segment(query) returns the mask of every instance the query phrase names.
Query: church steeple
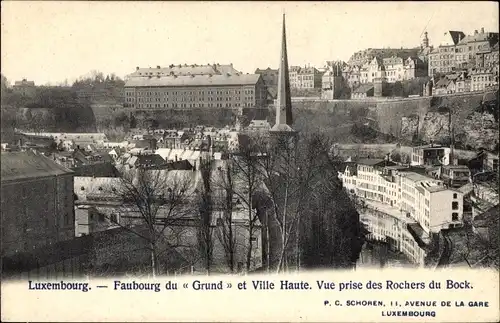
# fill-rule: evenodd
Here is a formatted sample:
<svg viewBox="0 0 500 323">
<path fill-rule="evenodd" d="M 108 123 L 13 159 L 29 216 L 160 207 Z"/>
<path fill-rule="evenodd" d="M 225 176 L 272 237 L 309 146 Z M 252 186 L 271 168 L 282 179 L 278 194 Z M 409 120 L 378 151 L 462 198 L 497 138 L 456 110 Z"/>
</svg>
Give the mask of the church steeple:
<svg viewBox="0 0 500 323">
<path fill-rule="evenodd" d="M 291 106 L 291 97 L 289 76 L 287 52 L 286 35 L 285 14 L 283 14 L 282 37 L 282 44 L 279 70 L 277 94 L 276 111 L 276 122 L 271 131 L 286 132 L 293 131 L 292 127 L 293 121 Z"/>
</svg>

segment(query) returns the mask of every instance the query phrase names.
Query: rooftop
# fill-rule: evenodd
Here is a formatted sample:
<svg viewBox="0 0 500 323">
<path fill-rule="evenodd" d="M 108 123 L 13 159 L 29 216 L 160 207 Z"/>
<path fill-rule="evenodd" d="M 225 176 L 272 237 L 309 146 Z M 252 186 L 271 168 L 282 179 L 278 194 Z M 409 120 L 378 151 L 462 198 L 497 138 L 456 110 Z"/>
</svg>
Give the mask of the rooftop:
<svg viewBox="0 0 500 323">
<path fill-rule="evenodd" d="M 411 180 L 415 182 L 424 181 L 431 179 L 431 177 L 427 176 L 417 173 L 410 171 L 412 172 L 405 172 L 402 176 Z"/>
<path fill-rule="evenodd" d="M 51 176 L 64 175 L 73 173 L 72 171 L 56 163 L 47 157 L 29 152 L 1 152 L 1 180 L 2 182 L 32 178 L 35 178 Z"/>
<path fill-rule="evenodd" d="M 419 223 L 410 223 L 406 225 L 408 230 L 409 231 L 417 243 L 421 248 L 426 248 L 428 243 L 428 236 Z"/>
<path fill-rule="evenodd" d="M 172 64 L 167 67 L 158 66 L 155 68 L 141 68 L 137 67 L 135 72 L 129 75 L 132 77 L 141 77 L 156 76 L 158 75 L 163 76 L 167 76 L 172 74 L 179 75 L 198 75 L 219 74 L 223 74 L 228 73 L 235 74 L 240 72 L 233 68 L 232 64 L 212 64 L 202 65 L 192 64 L 174 65 Z"/>
<path fill-rule="evenodd" d="M 428 182 L 422 182 L 421 181 L 420 186 L 431 193 L 438 192 L 446 190 L 446 188 L 442 185 L 437 185 L 436 183 Z"/>
<path fill-rule="evenodd" d="M 103 163 L 99 163 L 79 166 L 72 169 L 74 172 L 74 176 L 91 177 L 119 177 L 119 172 L 112 163 L 107 162 Z"/>
</svg>

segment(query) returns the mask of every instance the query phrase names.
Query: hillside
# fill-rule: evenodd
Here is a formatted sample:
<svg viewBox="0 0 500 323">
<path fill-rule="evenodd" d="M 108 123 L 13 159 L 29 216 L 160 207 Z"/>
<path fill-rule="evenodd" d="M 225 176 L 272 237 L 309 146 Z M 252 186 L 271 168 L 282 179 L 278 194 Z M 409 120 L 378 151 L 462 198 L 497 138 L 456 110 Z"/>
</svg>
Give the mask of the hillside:
<svg viewBox="0 0 500 323">
<path fill-rule="evenodd" d="M 484 93 L 467 93 L 459 95 L 411 98 L 396 100 L 387 99 L 362 101 L 356 100 L 305 100 L 292 102 L 295 124 L 295 128 L 301 131 L 320 130 L 336 141 L 342 143 L 398 143 L 406 145 L 424 142 L 449 143 L 450 134 L 449 125 L 450 113 L 454 131 L 456 148 L 473 149 L 482 147 L 492 150 L 498 149 L 498 93 L 489 93 L 489 103 L 483 104 Z M 2 104 L 2 134 L 7 135 L 16 127 L 36 130 L 57 131 L 98 131 L 123 133 L 132 127 L 158 127 L 162 128 L 187 127 L 199 124 L 221 127 L 234 124 L 238 118 L 244 124 L 252 118 L 261 119 L 266 118 L 274 124 L 274 108 L 259 111 L 222 109 L 158 110 L 141 111 L 112 104 L 88 104 L 79 100 L 67 89 L 43 89 L 38 96 L 29 102 L 8 102 Z"/>
<path fill-rule="evenodd" d="M 454 126 L 456 148 L 467 148 L 472 149 L 483 147 L 492 150 L 498 149 L 498 94 L 489 95 L 489 103 L 483 104 L 483 94 L 469 94 L 437 97 L 423 97 L 397 100 L 365 101 L 344 100 L 326 101 L 301 101 L 292 103 L 296 125 L 297 129 L 319 128 L 326 132 L 335 140 L 342 143 L 379 143 L 383 142 L 392 143 L 431 142 L 449 144 L 449 112 L 451 109 L 451 119 Z M 379 134 L 377 137 L 369 140 L 373 133 L 367 138 L 357 135 L 352 129 L 368 129 Z"/>
<path fill-rule="evenodd" d="M 1 120 L 2 142 L 8 142 L 13 140 L 13 136 L 14 128 L 36 131 L 87 132 L 91 132 L 96 131 L 96 120 L 90 105 L 78 101 L 74 92 L 67 88 L 55 87 L 53 88 L 38 88 L 36 95 L 32 98 L 21 98 L 13 94 L 2 97 L 1 116 Z"/>
</svg>

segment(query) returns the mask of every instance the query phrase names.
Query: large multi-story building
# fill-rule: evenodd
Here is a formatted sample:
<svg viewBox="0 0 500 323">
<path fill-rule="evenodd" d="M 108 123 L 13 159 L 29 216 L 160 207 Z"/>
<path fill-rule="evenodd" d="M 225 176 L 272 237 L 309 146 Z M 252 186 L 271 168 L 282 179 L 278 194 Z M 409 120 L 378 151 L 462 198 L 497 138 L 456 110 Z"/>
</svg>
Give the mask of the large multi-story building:
<svg viewBox="0 0 500 323">
<path fill-rule="evenodd" d="M 289 72 L 290 84 L 291 88 L 304 89 L 320 89 L 322 85 L 322 79 L 323 73 L 318 70 L 317 68 L 309 66 L 302 67 L 298 66 L 290 66 Z"/>
<path fill-rule="evenodd" d="M 73 172 L 57 164 L 45 156 L 27 152 L 10 152 L 1 154 L 1 203 L 2 225 L 2 256 L 13 256 L 19 253 L 31 252 L 36 248 L 52 245 L 58 242 L 72 239 L 75 235 L 74 200 L 73 191 Z"/>
<path fill-rule="evenodd" d="M 487 89 L 491 89 L 498 86 L 498 73 L 492 68 L 482 68 L 480 69 L 475 69 L 471 71 L 470 76 L 470 91 L 483 91 Z"/>
<path fill-rule="evenodd" d="M 272 69 L 268 67 L 267 69 L 256 69 L 254 73 L 254 74 L 258 74 L 262 77 L 265 84 L 269 87 L 277 87 L 278 83 L 278 78 L 279 70 L 277 69 Z"/>
<path fill-rule="evenodd" d="M 439 145 L 429 144 L 431 145 L 418 146 L 412 148 L 411 161 L 411 166 L 423 166 L 446 165 L 450 165 L 450 155 L 451 149 L 448 147 L 444 147 Z"/>
<path fill-rule="evenodd" d="M 341 98 L 343 94 L 343 90 L 348 86 L 344 80 L 343 74 L 343 70 L 347 65 L 343 62 L 327 62 L 327 66 L 324 73 L 322 77 L 322 91 L 321 95 L 323 99 L 337 99 Z"/>
<path fill-rule="evenodd" d="M 14 85 L 13 86 L 13 91 L 22 95 L 22 96 L 31 97 L 35 95 L 36 91 L 36 87 L 34 81 L 28 81 L 24 79 L 20 81 L 15 81 Z"/>
<path fill-rule="evenodd" d="M 464 69 L 468 69 L 476 66 L 476 57 L 478 53 L 488 53 L 498 41 L 498 33 L 486 32 L 483 27 L 479 33 L 476 29 L 473 35 L 466 36 L 462 31 L 450 31 L 446 33 L 447 37 L 442 44 L 431 51 L 428 56 L 429 60 L 428 69 L 429 76 L 433 76 L 437 73 L 441 73 L 445 74 L 454 71 Z"/>
<path fill-rule="evenodd" d="M 395 56 L 404 58 L 411 57 L 417 57 L 421 49 L 419 47 L 417 48 L 406 49 L 400 48 L 385 48 L 379 49 L 369 48 L 365 50 L 359 51 L 353 54 L 350 58 L 348 62 L 350 66 L 361 66 L 371 63 L 376 56 L 381 59 L 385 58 L 389 58 Z"/>
<path fill-rule="evenodd" d="M 197 74 L 188 74 L 184 71 L 177 75 L 173 69 L 169 74 L 161 73 L 154 75 L 130 77 L 125 85 L 125 107 L 140 109 L 178 109 L 201 108 L 227 108 L 231 109 L 252 108 L 263 108 L 267 102 L 267 89 L 261 76 L 257 74 L 228 73 L 222 74 L 209 74 L 204 66 L 203 71 L 194 70 Z"/>
<path fill-rule="evenodd" d="M 386 73 L 387 82 L 393 83 L 397 81 L 403 81 L 404 79 L 405 74 L 404 63 L 403 58 L 394 56 L 392 57 L 383 59 L 382 62 L 385 67 L 385 75 Z"/>
<path fill-rule="evenodd" d="M 415 264 L 424 265 L 432 235 L 440 232 L 440 230 L 461 226 L 463 215 L 463 192 L 447 187 L 443 181 L 427 175 L 423 168 L 413 168 L 405 166 L 398 166 L 386 160 L 378 159 L 362 159 L 346 167 L 345 171 L 338 174 L 345 188 L 351 193 L 364 201 L 366 208 L 361 210 L 363 222 L 367 225 L 373 239 L 386 241 L 397 250 L 404 252 Z"/>
<path fill-rule="evenodd" d="M 361 67 L 356 65 L 352 66 L 346 65 L 343 69 L 342 74 L 348 85 L 351 89 L 354 88 L 358 87 L 360 85 L 361 75 Z"/>
<path fill-rule="evenodd" d="M 385 81 L 386 79 L 385 67 L 381 58 L 376 57 L 368 64 L 363 65 L 360 72 L 360 83 L 362 84 L 369 83 L 373 83 L 375 79 L 379 79 Z"/>
</svg>

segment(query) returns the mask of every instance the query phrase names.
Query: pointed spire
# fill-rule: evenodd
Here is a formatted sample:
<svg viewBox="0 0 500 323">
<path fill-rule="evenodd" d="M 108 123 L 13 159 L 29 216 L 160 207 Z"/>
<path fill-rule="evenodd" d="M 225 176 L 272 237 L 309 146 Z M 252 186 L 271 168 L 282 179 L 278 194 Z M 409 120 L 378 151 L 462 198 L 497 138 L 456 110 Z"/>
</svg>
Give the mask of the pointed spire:
<svg viewBox="0 0 500 323">
<path fill-rule="evenodd" d="M 276 123 L 273 129 L 276 130 L 280 129 L 282 130 L 286 128 L 288 131 L 293 130 L 289 127 L 293 124 L 293 120 L 291 106 L 291 93 L 290 88 L 288 64 L 286 40 L 286 31 L 285 14 L 283 14 L 282 37 L 282 44 L 279 70 L 277 95 L 276 114 Z"/>
</svg>

